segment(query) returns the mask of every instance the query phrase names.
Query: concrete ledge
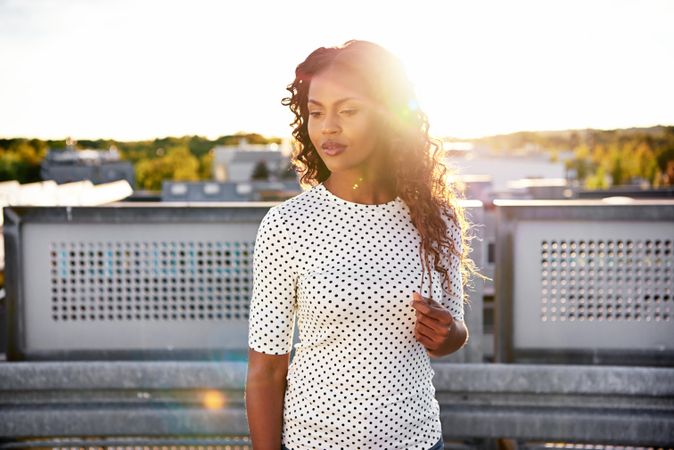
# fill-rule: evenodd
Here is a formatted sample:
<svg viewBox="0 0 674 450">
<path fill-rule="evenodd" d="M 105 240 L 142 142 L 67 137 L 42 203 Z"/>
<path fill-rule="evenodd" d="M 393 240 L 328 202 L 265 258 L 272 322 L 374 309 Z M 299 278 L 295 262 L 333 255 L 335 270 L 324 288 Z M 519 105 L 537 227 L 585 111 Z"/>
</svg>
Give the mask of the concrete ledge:
<svg viewBox="0 0 674 450">
<path fill-rule="evenodd" d="M 460 363 L 432 363 L 435 374 L 434 381 L 437 391 L 463 392 L 524 393 L 556 393 L 638 395 L 674 397 L 674 368 L 610 366 Z M 0 362 L 0 391 L 61 389 L 68 390 L 105 389 L 174 389 L 204 387 L 223 389 L 243 389 L 247 370 L 247 362 L 152 361 L 148 362 L 112 361 L 75 361 L 71 362 Z"/>
<path fill-rule="evenodd" d="M 437 390 L 503 393 L 551 393 L 580 394 L 668 396 L 674 400 L 674 368 L 613 366 L 563 365 L 519 364 L 495 364 L 434 364 L 435 375 L 434 380 Z"/>
<path fill-rule="evenodd" d="M 232 434 L 249 435 L 247 421 L 244 408 L 212 410 L 170 406 L 147 408 L 132 408 L 128 406 L 115 406 L 95 405 L 73 405 L 51 406 L 47 408 L 34 407 L 26 408 L 4 408 L 0 413 L 0 436 L 17 438 L 59 436 L 107 436 L 140 435 L 150 436 L 173 435 L 215 435 Z"/>
<path fill-rule="evenodd" d="M 231 362 L 153 361 L 149 362 L 111 361 L 76 361 L 72 362 L 10 362 L 0 363 L 0 391 L 33 390 L 37 391 L 58 389 L 71 390 L 106 389 L 182 389 L 200 387 L 208 387 L 218 389 L 244 389 L 247 366 L 247 362 Z"/>
<path fill-rule="evenodd" d="M 671 445 L 674 440 L 674 413 L 647 412 L 636 409 L 628 410 L 585 409 L 579 408 L 556 408 L 552 406 L 548 408 L 518 407 L 486 407 L 482 405 L 472 407 L 441 405 L 441 419 L 443 426 L 443 435 L 445 439 L 480 438 L 510 438 L 520 440 L 567 442 L 608 445 L 660 446 Z"/>
<path fill-rule="evenodd" d="M 0 438 L 7 440 L 22 438 L 59 436 L 63 437 L 162 436 L 170 435 L 195 436 L 248 435 L 243 395 L 247 366 L 246 362 L 194 362 L 190 361 L 122 362 L 0 362 Z M 464 440 L 501 438 L 594 444 L 666 446 L 674 442 L 674 369 L 645 367 L 434 363 L 436 396 L 440 404 L 444 435 L 447 440 Z M 215 396 L 215 406 L 208 401 L 208 396 Z"/>
</svg>

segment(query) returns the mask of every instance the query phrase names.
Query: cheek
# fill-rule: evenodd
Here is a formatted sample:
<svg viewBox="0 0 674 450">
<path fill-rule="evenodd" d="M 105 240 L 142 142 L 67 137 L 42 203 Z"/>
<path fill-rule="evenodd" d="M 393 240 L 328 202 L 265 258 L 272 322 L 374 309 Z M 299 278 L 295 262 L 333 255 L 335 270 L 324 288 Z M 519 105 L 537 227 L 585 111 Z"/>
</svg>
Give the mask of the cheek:
<svg viewBox="0 0 674 450">
<path fill-rule="evenodd" d="M 315 121 L 309 120 L 307 123 L 307 129 L 309 136 L 310 139 L 313 145 L 316 146 L 319 139 L 320 131 L 320 130 L 316 125 Z"/>
<path fill-rule="evenodd" d="M 357 131 L 363 140 L 373 141 L 376 135 L 378 135 L 381 131 L 381 127 L 379 123 L 375 118 L 373 114 L 365 115 L 359 120 L 354 123 L 354 131 Z"/>
<path fill-rule="evenodd" d="M 359 123 L 352 129 L 353 137 L 357 139 L 364 153 L 371 153 L 376 147 L 378 139 L 378 131 L 374 123 L 370 121 L 364 121 Z"/>
</svg>

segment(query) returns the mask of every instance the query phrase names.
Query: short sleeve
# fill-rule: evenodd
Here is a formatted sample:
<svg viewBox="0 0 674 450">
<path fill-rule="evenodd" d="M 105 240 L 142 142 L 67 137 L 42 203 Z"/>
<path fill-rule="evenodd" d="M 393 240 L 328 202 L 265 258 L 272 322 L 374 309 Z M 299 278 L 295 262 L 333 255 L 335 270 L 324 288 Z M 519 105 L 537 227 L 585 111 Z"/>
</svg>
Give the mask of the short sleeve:
<svg viewBox="0 0 674 450">
<path fill-rule="evenodd" d="M 455 320 L 464 321 L 464 309 L 463 305 L 464 301 L 463 279 L 462 278 L 460 258 L 452 253 L 446 255 L 443 254 L 442 260 L 444 267 L 448 267 L 449 283 L 449 293 L 443 288 L 442 301 L 443 306 L 449 309 Z M 458 225 L 451 219 L 444 217 L 448 227 L 448 233 L 451 239 L 455 244 L 459 253 L 463 252 L 463 245 L 461 237 L 461 231 Z"/>
<path fill-rule="evenodd" d="M 254 350 L 262 353 L 279 355 L 288 353 L 292 350 L 293 331 L 296 306 L 296 284 L 295 255 L 281 214 L 276 206 L 269 210 L 260 223 L 255 240 L 253 258 L 253 287 L 249 313 L 248 346 Z"/>
</svg>

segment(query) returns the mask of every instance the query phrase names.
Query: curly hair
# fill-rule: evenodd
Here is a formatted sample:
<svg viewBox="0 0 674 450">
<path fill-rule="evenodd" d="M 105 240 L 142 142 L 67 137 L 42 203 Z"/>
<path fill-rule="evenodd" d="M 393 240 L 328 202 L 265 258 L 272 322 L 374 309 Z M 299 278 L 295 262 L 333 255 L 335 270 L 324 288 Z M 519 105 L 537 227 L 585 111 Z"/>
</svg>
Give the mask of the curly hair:
<svg viewBox="0 0 674 450">
<path fill-rule="evenodd" d="M 389 165 L 396 182 L 397 195 L 408 205 L 413 224 L 421 236 L 419 252 L 423 267 L 421 285 L 427 272 L 430 293 L 431 269 L 427 259 L 432 255 L 434 269 L 443 274 L 443 288 L 450 289 L 448 268 L 442 266 L 441 255 L 450 252 L 459 258 L 463 283 L 467 284 L 471 275 L 481 276 L 469 255 L 472 250 L 468 242 L 473 238 L 468 233 L 471 227 L 458 200 L 464 194 L 447 182 L 448 168 L 442 161 L 444 154 L 441 142 L 428 137 L 429 122 L 426 114 L 419 108 L 412 84 L 407 78 L 402 63 L 386 49 L 369 41 L 350 40 L 340 46 L 315 49 L 296 69 L 294 81 L 285 88 L 292 94 L 280 102 L 289 107 L 296 119 L 290 124 L 294 141 L 291 163 L 303 186 L 313 186 L 328 179 L 331 173 L 310 140 L 308 128 L 309 112 L 307 103 L 310 84 L 314 76 L 330 68 L 341 67 L 358 76 L 365 90 L 380 110 L 380 133 L 388 160 L 381 163 Z M 461 242 L 454 242 L 449 238 L 448 227 L 443 214 L 454 222 L 461 231 Z M 464 290 L 463 302 L 467 302 L 468 297 Z"/>
</svg>

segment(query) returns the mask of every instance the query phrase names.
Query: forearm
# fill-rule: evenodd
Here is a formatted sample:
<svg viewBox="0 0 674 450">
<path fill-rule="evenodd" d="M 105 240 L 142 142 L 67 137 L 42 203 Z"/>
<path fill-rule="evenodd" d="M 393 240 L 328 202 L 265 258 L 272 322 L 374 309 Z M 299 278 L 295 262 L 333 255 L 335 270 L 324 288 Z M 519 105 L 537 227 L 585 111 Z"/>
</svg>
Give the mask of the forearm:
<svg viewBox="0 0 674 450">
<path fill-rule="evenodd" d="M 469 333 L 467 328 L 464 322 L 455 320 L 452 324 L 449 337 L 445 344 L 432 351 L 428 350 L 429 356 L 436 358 L 442 357 L 451 354 L 455 352 L 464 346 L 468 339 Z"/>
<path fill-rule="evenodd" d="M 286 378 L 262 376 L 258 377 L 250 376 L 247 379 L 245 393 L 246 410 L 253 450 L 281 449 L 281 440 L 284 400 L 286 385 Z"/>
</svg>

